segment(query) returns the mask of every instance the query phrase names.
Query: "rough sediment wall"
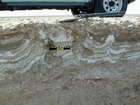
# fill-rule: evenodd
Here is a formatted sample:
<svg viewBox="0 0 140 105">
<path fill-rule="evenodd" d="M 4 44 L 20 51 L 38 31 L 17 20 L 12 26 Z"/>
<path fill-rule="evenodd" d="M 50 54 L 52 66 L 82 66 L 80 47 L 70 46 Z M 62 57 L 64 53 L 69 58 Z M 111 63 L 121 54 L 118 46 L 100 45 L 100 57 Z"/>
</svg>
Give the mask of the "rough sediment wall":
<svg viewBox="0 0 140 105">
<path fill-rule="evenodd" d="M 123 17 L 125 18 L 91 18 L 87 20 L 83 19 L 75 22 L 68 22 L 60 23 L 55 21 L 61 20 L 60 18 L 50 19 L 46 18 L 14 19 L 0 19 L 1 23 L 0 24 L 0 105 L 139 105 L 140 103 L 140 41 L 140 22 L 139 18 Z M 49 50 L 49 46 L 68 46 L 72 48 L 68 50 L 53 51 Z"/>
</svg>

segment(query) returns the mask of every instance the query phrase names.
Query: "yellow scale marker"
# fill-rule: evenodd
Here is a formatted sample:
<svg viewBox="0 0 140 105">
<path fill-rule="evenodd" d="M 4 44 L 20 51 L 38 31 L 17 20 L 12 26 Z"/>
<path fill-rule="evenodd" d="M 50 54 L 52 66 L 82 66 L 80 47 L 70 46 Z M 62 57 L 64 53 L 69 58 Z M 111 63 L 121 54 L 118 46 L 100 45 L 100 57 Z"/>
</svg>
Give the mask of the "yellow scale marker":
<svg viewBox="0 0 140 105">
<path fill-rule="evenodd" d="M 64 47 L 57 47 L 57 50 L 64 50 Z"/>
</svg>

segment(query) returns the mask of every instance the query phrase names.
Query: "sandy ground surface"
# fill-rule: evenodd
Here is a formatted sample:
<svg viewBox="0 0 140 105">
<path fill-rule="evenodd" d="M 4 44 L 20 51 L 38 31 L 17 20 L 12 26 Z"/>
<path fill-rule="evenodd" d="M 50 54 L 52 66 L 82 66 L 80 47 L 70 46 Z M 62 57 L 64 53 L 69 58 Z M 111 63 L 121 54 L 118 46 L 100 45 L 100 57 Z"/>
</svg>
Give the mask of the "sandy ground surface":
<svg viewBox="0 0 140 105">
<path fill-rule="evenodd" d="M 0 105 L 140 105 L 140 16 L 126 16 L 122 18 L 97 18 L 81 19 L 77 21 L 60 23 L 59 21 L 74 18 L 72 17 L 37 17 L 15 18 L 0 18 Z M 49 48 L 55 46 L 70 47 L 70 50 L 49 50 Z"/>
</svg>

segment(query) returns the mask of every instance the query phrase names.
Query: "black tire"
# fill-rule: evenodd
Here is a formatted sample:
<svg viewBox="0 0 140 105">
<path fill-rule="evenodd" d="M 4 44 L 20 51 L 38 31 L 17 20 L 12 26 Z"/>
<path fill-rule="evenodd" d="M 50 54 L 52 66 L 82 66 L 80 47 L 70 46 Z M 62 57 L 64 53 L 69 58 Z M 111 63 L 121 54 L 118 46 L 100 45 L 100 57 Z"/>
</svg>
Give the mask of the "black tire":
<svg viewBox="0 0 140 105">
<path fill-rule="evenodd" d="M 72 15 L 76 15 L 81 13 L 80 12 L 79 9 L 75 8 L 71 9 L 71 11 Z"/>
<path fill-rule="evenodd" d="M 95 12 L 98 13 L 114 13 L 122 11 L 126 12 L 128 3 L 128 0 L 111 0 L 113 1 L 107 0 L 96 0 L 96 8 Z"/>
<path fill-rule="evenodd" d="M 71 10 L 71 11 L 73 15 L 84 14 L 88 13 L 88 10 L 83 8 L 84 9 L 74 8 L 72 9 Z"/>
</svg>

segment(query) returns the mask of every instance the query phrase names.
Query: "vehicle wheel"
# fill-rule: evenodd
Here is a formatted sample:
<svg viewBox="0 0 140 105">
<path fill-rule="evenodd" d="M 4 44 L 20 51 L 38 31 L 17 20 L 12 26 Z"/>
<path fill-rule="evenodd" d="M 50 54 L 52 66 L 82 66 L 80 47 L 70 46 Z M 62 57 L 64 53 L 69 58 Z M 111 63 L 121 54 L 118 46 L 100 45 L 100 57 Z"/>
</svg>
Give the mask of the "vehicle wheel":
<svg viewBox="0 0 140 105">
<path fill-rule="evenodd" d="M 96 12 L 99 13 L 105 13 L 103 12 L 110 13 L 114 13 L 122 11 L 125 11 L 125 13 L 127 8 L 128 2 L 128 0 L 96 0 L 96 4 L 97 8 L 96 6 Z"/>
<path fill-rule="evenodd" d="M 87 13 L 85 11 L 77 8 L 72 8 L 74 9 L 71 9 L 72 14 L 75 15 Z"/>
</svg>

